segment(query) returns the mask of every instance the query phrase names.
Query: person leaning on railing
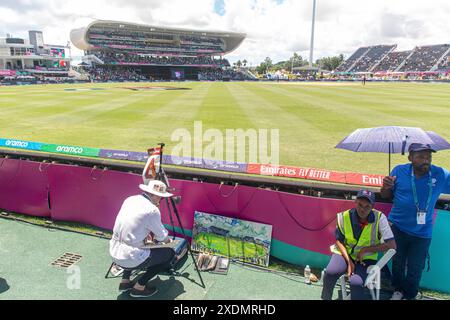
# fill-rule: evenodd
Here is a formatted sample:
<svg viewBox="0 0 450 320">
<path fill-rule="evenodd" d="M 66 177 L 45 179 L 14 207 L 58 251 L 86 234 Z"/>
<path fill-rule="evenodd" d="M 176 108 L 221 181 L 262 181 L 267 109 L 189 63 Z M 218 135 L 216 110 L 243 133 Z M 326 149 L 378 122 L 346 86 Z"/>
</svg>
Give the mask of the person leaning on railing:
<svg viewBox="0 0 450 320">
<path fill-rule="evenodd" d="M 324 274 L 322 296 L 322 300 L 331 300 L 334 288 L 338 279 L 345 274 L 349 277 L 351 293 L 352 300 L 362 300 L 364 297 L 364 284 L 366 280 L 368 267 L 377 263 L 379 252 L 385 252 L 391 249 L 396 249 L 396 245 L 395 240 L 387 219 L 383 213 L 374 209 L 375 199 L 375 195 L 372 191 L 363 190 L 359 192 L 355 201 L 355 208 L 339 214 L 337 218 L 336 239 L 336 244 L 330 248 L 333 254 Z"/>
<path fill-rule="evenodd" d="M 396 256 L 393 257 L 392 284 L 396 288 L 391 300 L 415 299 L 418 293 L 421 279 L 432 238 L 434 209 L 439 198 L 442 193 L 450 194 L 450 172 L 445 169 L 432 165 L 432 153 L 436 152 L 430 145 L 414 143 L 409 146 L 409 159 L 411 163 L 398 166 L 394 168 L 390 176 L 384 179 L 381 194 L 383 198 L 393 200 L 393 207 L 389 219 L 398 247 Z"/>
</svg>

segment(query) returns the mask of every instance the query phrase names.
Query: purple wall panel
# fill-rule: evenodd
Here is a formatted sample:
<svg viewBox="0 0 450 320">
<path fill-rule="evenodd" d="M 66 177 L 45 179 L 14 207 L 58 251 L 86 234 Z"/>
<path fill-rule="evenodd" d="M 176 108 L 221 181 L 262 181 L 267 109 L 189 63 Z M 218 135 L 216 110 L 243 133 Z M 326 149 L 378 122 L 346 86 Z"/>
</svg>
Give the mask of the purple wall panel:
<svg viewBox="0 0 450 320">
<path fill-rule="evenodd" d="M 50 217 L 48 205 L 48 186 L 47 171 L 49 164 L 44 164 L 28 161 L 23 161 L 12 159 L 0 159 L 0 208 L 8 211 L 42 217 Z"/>
</svg>

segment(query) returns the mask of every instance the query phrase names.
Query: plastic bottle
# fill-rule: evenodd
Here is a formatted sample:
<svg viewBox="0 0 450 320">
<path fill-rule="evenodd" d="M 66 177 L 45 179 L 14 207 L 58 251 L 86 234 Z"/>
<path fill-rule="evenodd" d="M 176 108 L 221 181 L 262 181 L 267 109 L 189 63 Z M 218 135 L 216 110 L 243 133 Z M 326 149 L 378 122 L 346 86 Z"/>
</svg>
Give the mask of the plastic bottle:
<svg viewBox="0 0 450 320">
<path fill-rule="evenodd" d="M 311 274 L 311 270 L 309 266 L 310 265 L 307 265 L 304 270 L 305 283 L 307 284 L 311 284 L 310 276 Z"/>
</svg>

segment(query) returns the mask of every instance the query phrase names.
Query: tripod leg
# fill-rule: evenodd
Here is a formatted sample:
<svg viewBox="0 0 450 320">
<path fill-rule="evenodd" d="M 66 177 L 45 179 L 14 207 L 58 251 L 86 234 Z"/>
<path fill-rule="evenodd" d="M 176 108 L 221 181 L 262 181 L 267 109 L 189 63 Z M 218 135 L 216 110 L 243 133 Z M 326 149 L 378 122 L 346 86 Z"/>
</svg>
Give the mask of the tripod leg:
<svg viewBox="0 0 450 320">
<path fill-rule="evenodd" d="M 191 257 L 194 263 L 195 268 L 199 277 L 203 288 L 206 288 L 203 279 L 199 270 L 192 251 L 190 242 L 187 240 L 187 236 L 183 227 L 182 224 L 176 204 L 174 200 L 175 199 L 170 198 L 170 203 L 172 204 L 172 208 L 177 218 L 177 220 L 181 229 L 183 236 L 187 243 L 187 247 Z M 157 178 L 165 183 L 167 187 L 170 187 L 169 181 L 165 172 L 163 168 L 162 167 L 162 156 L 163 154 L 161 149 L 161 158 L 160 171 Z M 167 205 L 171 219 L 171 222 L 175 232 L 175 228 L 171 214 L 171 210 L 169 204 L 167 204 Z M 160 145 L 164 146 L 163 144 Z"/>
<path fill-rule="evenodd" d="M 166 199 L 166 204 L 169 211 L 169 216 L 172 227 L 173 235 L 173 239 L 174 241 L 176 237 L 175 234 L 175 226 L 172 214 L 172 210 L 171 212 L 169 205 L 170 207 L 169 201 L 166 197 L 165 201 Z"/>
<path fill-rule="evenodd" d="M 199 277 L 203 288 L 206 288 L 203 279 L 199 270 L 192 251 L 190 242 L 186 239 L 188 237 L 187 236 L 181 222 L 178 211 L 173 199 L 169 199 L 172 201 L 170 201 L 171 203 L 176 216 L 183 235 L 187 243 L 188 250 L 194 263 L 194 265 Z"/>
</svg>

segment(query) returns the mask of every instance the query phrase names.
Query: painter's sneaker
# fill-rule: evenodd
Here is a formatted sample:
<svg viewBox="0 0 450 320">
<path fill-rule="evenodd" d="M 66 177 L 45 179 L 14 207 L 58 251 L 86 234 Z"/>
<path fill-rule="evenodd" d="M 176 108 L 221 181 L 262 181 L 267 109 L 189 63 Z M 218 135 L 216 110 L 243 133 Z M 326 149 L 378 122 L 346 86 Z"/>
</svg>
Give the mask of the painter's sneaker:
<svg viewBox="0 0 450 320">
<path fill-rule="evenodd" d="M 130 295 L 131 297 L 136 298 L 146 298 L 150 297 L 154 295 L 158 292 L 158 289 L 153 287 L 149 287 L 148 289 L 147 287 L 143 290 L 137 290 L 134 288 L 131 290 Z"/>
<path fill-rule="evenodd" d="M 402 300 L 403 298 L 403 294 L 401 292 L 397 291 L 395 291 L 392 296 L 390 300 Z"/>
</svg>

